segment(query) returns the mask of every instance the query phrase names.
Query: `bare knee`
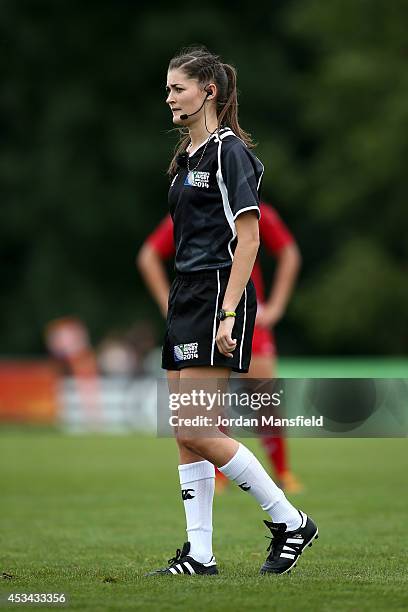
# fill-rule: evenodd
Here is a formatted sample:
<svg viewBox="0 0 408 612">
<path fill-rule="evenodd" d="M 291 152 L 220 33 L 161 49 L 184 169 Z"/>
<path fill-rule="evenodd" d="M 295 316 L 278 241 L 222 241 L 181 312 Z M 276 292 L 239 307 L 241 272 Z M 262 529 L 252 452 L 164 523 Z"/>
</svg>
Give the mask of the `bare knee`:
<svg viewBox="0 0 408 612">
<path fill-rule="evenodd" d="M 202 440 L 198 437 L 184 435 L 180 434 L 181 435 L 176 435 L 176 439 L 180 450 L 185 449 L 201 456 L 203 451 L 205 452 L 205 445 Z"/>
<path fill-rule="evenodd" d="M 195 440 L 194 437 L 181 434 L 177 434 L 176 436 L 176 440 L 179 447 L 180 448 L 184 448 L 190 451 L 196 452 L 195 443 L 194 445 Z"/>
</svg>

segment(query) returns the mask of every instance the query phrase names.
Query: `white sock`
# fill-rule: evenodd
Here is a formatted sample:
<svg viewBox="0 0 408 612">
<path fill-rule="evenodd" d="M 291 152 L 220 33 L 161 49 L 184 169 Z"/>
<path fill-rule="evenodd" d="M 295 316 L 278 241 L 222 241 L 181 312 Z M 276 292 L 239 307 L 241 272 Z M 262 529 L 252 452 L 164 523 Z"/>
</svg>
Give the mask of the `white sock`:
<svg viewBox="0 0 408 612">
<path fill-rule="evenodd" d="M 190 554 L 195 560 L 201 563 L 206 563 L 210 561 L 213 555 L 212 548 L 212 511 L 215 482 L 215 467 L 209 462 L 203 459 L 203 461 L 187 464 L 183 464 L 178 466 L 181 487 L 186 518 L 188 539 L 191 545 Z"/>
<path fill-rule="evenodd" d="M 219 468 L 222 473 L 230 479 L 234 481 L 245 491 L 247 491 L 253 495 L 262 507 L 270 516 L 273 522 L 282 523 L 286 523 L 288 532 L 297 529 L 302 524 L 302 519 L 297 509 L 292 506 L 285 496 L 282 490 L 274 483 L 261 464 L 251 451 L 241 444 L 236 453 L 232 459 L 225 465 Z"/>
</svg>

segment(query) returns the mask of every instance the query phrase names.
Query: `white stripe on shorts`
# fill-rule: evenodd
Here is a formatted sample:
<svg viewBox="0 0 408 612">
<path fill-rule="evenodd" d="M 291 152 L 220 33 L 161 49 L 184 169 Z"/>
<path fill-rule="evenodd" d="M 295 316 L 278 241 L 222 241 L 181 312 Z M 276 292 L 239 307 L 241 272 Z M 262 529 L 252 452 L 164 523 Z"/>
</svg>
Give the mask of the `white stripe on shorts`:
<svg viewBox="0 0 408 612">
<path fill-rule="evenodd" d="M 245 334 L 246 322 L 246 307 L 247 297 L 246 286 L 244 292 L 245 297 L 244 302 L 244 316 L 242 334 L 240 349 L 240 354 L 239 367 L 241 370 L 242 366 L 242 354 L 244 338 Z"/>
<path fill-rule="evenodd" d="M 218 301 L 220 293 L 220 279 L 219 270 L 217 270 L 217 281 L 218 285 L 217 296 L 215 306 L 214 318 L 213 323 L 213 333 L 212 342 L 211 357 L 211 361 L 210 365 L 213 366 L 214 364 L 214 351 L 215 347 L 216 329 L 217 316 L 218 308 Z"/>
</svg>

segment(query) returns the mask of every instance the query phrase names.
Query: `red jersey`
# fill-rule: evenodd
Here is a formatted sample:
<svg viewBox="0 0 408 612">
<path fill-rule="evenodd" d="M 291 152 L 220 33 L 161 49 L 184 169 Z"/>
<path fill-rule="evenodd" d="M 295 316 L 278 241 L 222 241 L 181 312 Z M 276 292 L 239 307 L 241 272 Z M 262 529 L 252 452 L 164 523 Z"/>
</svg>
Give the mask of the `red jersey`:
<svg viewBox="0 0 408 612">
<path fill-rule="evenodd" d="M 275 210 L 268 204 L 261 202 L 260 207 L 261 217 L 259 223 L 259 228 L 261 244 L 272 254 L 276 255 L 286 246 L 294 242 L 294 238 Z M 168 259 L 175 255 L 175 250 L 173 236 L 173 222 L 169 213 L 147 239 L 147 241 L 162 259 Z M 258 257 L 257 256 L 251 276 L 253 282 L 255 286 L 258 303 L 263 303 L 265 299 L 264 283 Z"/>
</svg>

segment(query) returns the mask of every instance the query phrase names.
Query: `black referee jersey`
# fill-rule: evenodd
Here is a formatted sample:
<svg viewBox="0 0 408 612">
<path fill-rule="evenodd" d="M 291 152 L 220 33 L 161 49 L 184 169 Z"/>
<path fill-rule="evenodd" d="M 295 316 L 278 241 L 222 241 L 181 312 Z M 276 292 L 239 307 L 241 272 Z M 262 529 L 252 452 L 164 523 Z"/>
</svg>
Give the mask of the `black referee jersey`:
<svg viewBox="0 0 408 612">
<path fill-rule="evenodd" d="M 175 266 L 178 274 L 170 290 L 166 330 L 162 354 L 162 367 L 170 371 L 193 366 L 214 366 L 227 367 L 237 372 L 247 372 L 250 364 L 252 339 L 257 307 L 255 289 L 250 278 L 236 309 L 233 336 L 238 342 L 231 359 L 220 353 L 216 344 L 216 335 L 218 326 L 217 313 L 222 306 L 237 241 L 236 236 L 235 220 L 243 211 L 254 210 L 259 215 L 259 189 L 263 173 L 263 166 L 257 158 L 229 128 L 225 128 L 210 137 L 189 159 L 189 172 L 185 158 L 171 184 L 169 192 L 170 211 L 174 222 L 174 235 L 176 251 Z"/>
<path fill-rule="evenodd" d="M 223 268 L 231 266 L 236 245 L 236 236 L 235 219 L 242 213 L 249 210 L 255 210 L 259 217 L 259 191 L 264 169 L 263 165 L 239 137 L 234 134 L 227 126 L 211 136 L 207 146 L 204 142 L 189 159 L 189 173 L 185 163 L 179 164 L 177 173 L 173 179 L 169 191 L 169 201 L 170 211 L 174 224 L 174 238 L 176 251 L 175 266 L 177 272 L 188 273 Z"/>
</svg>

